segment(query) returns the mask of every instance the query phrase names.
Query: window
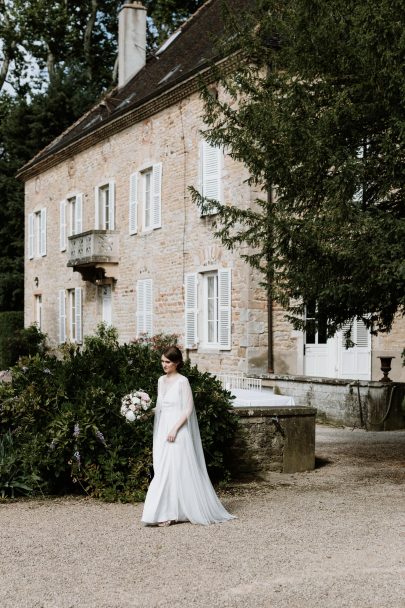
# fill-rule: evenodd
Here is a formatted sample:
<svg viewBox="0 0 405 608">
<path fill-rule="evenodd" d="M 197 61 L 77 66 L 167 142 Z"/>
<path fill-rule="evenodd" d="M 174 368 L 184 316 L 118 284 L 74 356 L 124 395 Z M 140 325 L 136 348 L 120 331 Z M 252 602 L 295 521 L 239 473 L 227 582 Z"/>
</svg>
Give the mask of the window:
<svg viewBox="0 0 405 608">
<path fill-rule="evenodd" d="M 67 244 L 67 237 L 82 233 L 82 218 L 83 194 L 78 194 L 60 202 L 60 250 L 65 252 Z"/>
<path fill-rule="evenodd" d="M 227 350 L 231 348 L 231 269 L 220 269 L 220 270 L 203 273 L 190 273 L 185 276 L 185 325 L 186 347 L 190 349 L 196 349 L 200 343 L 202 347 Z"/>
<path fill-rule="evenodd" d="M 108 181 L 110 182 L 95 188 L 95 229 L 108 230 L 115 230 L 115 185 L 113 181 Z"/>
<path fill-rule="evenodd" d="M 314 345 L 327 343 L 326 318 L 319 317 L 318 327 L 315 326 L 315 312 L 317 308 L 315 303 L 311 303 L 306 306 L 306 316 L 307 328 L 305 334 L 305 344 L 314 344 Z"/>
<path fill-rule="evenodd" d="M 138 208 L 140 208 L 142 230 L 147 231 L 153 230 L 161 227 L 161 200 L 162 178 L 162 163 L 157 163 L 142 171 L 131 174 L 130 179 L 129 214 L 129 234 L 137 234 L 138 222 Z"/>
<path fill-rule="evenodd" d="M 28 255 L 29 259 L 33 259 L 35 257 L 41 257 L 46 255 L 47 243 L 47 221 L 46 208 L 44 208 L 39 211 L 28 214 Z"/>
<path fill-rule="evenodd" d="M 82 288 L 74 288 L 76 289 L 63 290 L 59 290 L 59 343 L 63 343 L 67 340 L 78 343 L 82 342 Z"/>
<path fill-rule="evenodd" d="M 102 321 L 108 325 L 112 325 L 112 289 L 111 285 L 104 285 L 100 287 L 101 291 L 102 311 Z"/>
<path fill-rule="evenodd" d="M 38 294 L 39 295 L 35 295 L 35 323 L 38 329 L 41 330 L 42 328 L 42 295 Z"/>
<path fill-rule="evenodd" d="M 152 279 L 143 279 L 137 281 L 137 310 L 136 314 L 137 320 L 137 335 L 145 334 L 151 336 L 153 332 L 153 316 L 152 312 L 153 308 L 153 288 Z"/>
<path fill-rule="evenodd" d="M 212 146 L 204 140 L 200 143 L 200 185 L 201 195 L 206 198 L 222 202 L 222 185 L 221 181 L 222 165 L 222 152 L 220 148 Z"/>
<path fill-rule="evenodd" d="M 205 336 L 205 343 L 209 345 L 217 345 L 218 341 L 218 272 L 213 273 L 207 273 L 203 275 L 204 289 L 204 297 L 203 301 L 205 305 L 206 316 L 204 324 Z"/>
</svg>

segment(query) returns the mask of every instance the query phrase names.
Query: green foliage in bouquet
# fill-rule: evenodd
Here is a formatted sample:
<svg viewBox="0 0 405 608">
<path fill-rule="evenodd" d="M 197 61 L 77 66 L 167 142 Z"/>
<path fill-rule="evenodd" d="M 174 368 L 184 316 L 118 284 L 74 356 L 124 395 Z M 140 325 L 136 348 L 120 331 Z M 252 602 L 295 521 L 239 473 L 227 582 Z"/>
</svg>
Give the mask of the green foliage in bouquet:
<svg viewBox="0 0 405 608">
<path fill-rule="evenodd" d="M 156 402 L 157 380 L 162 373 L 160 359 L 162 349 L 176 341 L 175 336 L 160 335 L 126 344 L 119 344 L 116 329 L 100 325 L 96 334 L 86 338 L 82 350 L 77 345 L 65 344 L 58 355 L 48 353 L 21 359 L 12 370 L 12 383 L 0 385 L 0 437 L 3 442 L 8 433 L 12 435 L 15 449 L 21 456 L 18 464 L 21 472 L 30 471 L 37 484 L 27 484 L 26 492 L 40 488 L 45 493 L 86 493 L 105 500 L 133 501 L 143 499 L 152 473 L 152 447 L 153 415 L 129 424 L 120 413 L 121 398 L 127 393 L 141 389 L 150 395 L 153 407 Z M 213 479 L 219 481 L 227 477 L 226 454 L 237 425 L 237 418 L 229 409 L 229 396 L 214 377 L 198 371 L 196 367 L 186 364 L 183 373 L 188 376 L 193 390 L 208 467 Z"/>
</svg>

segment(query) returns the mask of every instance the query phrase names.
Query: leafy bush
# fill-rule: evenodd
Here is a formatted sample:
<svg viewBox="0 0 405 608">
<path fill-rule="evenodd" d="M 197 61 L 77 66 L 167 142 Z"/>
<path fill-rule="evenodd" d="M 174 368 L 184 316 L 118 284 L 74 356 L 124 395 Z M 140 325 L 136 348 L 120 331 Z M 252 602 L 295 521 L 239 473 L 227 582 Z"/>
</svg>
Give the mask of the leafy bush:
<svg viewBox="0 0 405 608">
<path fill-rule="evenodd" d="M 151 475 L 153 418 L 129 425 L 120 414 L 121 397 L 132 390 L 143 389 L 156 401 L 157 380 L 162 373 L 160 361 L 161 352 L 164 347 L 175 342 L 175 336 L 158 335 L 149 340 L 141 339 L 129 344 L 119 345 L 116 330 L 100 325 L 96 335 L 86 338 L 82 350 L 73 344 L 65 345 L 58 356 L 47 354 L 23 358 L 12 370 L 12 383 L 0 386 L 0 436 L 11 429 L 16 444 L 21 453 L 27 455 L 31 468 L 40 479 L 44 490 L 50 493 L 85 492 L 102 499 L 127 501 L 143 499 Z M 229 409 L 229 396 L 214 377 L 198 371 L 197 367 L 186 364 L 183 373 L 188 376 L 193 390 L 208 467 L 216 481 L 227 477 L 226 453 L 236 428 L 236 417 Z"/>
<path fill-rule="evenodd" d="M 35 486 L 37 486 L 40 479 L 31 468 L 29 463 L 25 461 L 24 456 L 20 451 L 16 449 L 12 433 L 9 431 L 0 437 L 0 494 L 3 499 L 9 495 L 14 498 L 15 492 L 29 494 L 33 492 Z"/>
</svg>

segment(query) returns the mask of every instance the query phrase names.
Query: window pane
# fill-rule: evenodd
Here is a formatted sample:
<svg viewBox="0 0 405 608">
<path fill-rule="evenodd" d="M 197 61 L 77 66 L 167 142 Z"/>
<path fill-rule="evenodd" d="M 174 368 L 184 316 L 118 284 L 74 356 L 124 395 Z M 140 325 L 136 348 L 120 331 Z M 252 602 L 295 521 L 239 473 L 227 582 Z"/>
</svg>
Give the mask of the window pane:
<svg viewBox="0 0 405 608">
<path fill-rule="evenodd" d="M 70 293 L 70 297 L 71 305 L 70 309 L 71 321 L 71 337 L 70 335 L 71 340 L 75 340 L 76 338 L 76 317 L 75 296 L 75 291 L 71 289 Z"/>
<path fill-rule="evenodd" d="M 208 321 L 208 341 L 209 343 L 213 343 L 216 342 L 215 331 L 215 326 L 214 322 L 210 321 Z"/>
<path fill-rule="evenodd" d="M 105 208 L 105 228 L 107 231 L 110 227 L 110 216 L 109 195 L 109 189 L 105 188 L 103 191 L 104 204 Z"/>
<path fill-rule="evenodd" d="M 149 171 L 144 174 L 145 182 L 145 225 L 146 228 L 149 228 L 151 224 L 151 172 Z"/>
</svg>

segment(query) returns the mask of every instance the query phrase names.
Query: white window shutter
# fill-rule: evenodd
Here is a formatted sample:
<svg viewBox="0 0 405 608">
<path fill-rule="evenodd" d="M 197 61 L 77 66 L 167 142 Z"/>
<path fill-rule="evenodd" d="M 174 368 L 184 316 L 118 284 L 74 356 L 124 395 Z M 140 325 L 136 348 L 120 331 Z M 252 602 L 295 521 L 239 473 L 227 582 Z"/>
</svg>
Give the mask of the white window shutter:
<svg viewBox="0 0 405 608">
<path fill-rule="evenodd" d="M 82 343 L 82 288 L 75 288 L 75 314 L 76 336 L 76 343 Z"/>
<path fill-rule="evenodd" d="M 218 336 L 219 345 L 221 349 L 231 349 L 231 269 L 222 269 L 218 271 L 218 299 L 219 303 L 218 318 L 219 323 Z"/>
<path fill-rule="evenodd" d="M 211 146 L 209 143 L 204 140 L 201 143 L 200 153 L 201 159 L 201 193 L 205 198 L 217 200 L 217 201 L 221 202 L 221 165 L 222 153 L 220 148 Z"/>
<path fill-rule="evenodd" d="M 145 279 L 144 298 L 144 314 L 145 332 L 148 336 L 152 336 L 153 332 L 153 287 L 151 279 Z"/>
<path fill-rule="evenodd" d="M 144 319 L 144 310 L 143 306 L 144 300 L 144 281 L 140 279 L 137 283 L 137 293 L 136 297 L 137 301 L 137 308 L 136 312 L 137 324 L 137 335 L 140 336 L 145 331 L 144 328 L 145 324 Z"/>
<path fill-rule="evenodd" d="M 47 245 L 46 239 L 47 235 L 47 219 L 46 208 L 42 208 L 40 214 L 40 253 L 41 257 L 46 255 Z"/>
<path fill-rule="evenodd" d="M 146 334 L 151 336 L 153 332 L 153 285 L 151 279 L 144 279 L 137 282 L 137 335 Z"/>
<path fill-rule="evenodd" d="M 76 198 L 75 207 L 75 215 L 74 222 L 75 220 L 74 234 L 80 234 L 83 230 L 82 231 L 83 203 L 83 196 L 80 192 L 80 194 L 77 194 Z"/>
<path fill-rule="evenodd" d="M 34 256 L 34 232 L 35 218 L 33 213 L 28 214 L 28 256 L 31 260 Z"/>
<path fill-rule="evenodd" d="M 187 273 L 185 276 L 185 346 L 189 349 L 196 349 L 198 342 L 198 277 L 197 273 Z"/>
<path fill-rule="evenodd" d="M 109 185 L 109 196 L 110 218 L 110 230 L 115 230 L 115 182 L 110 180 Z"/>
<path fill-rule="evenodd" d="M 152 227 L 157 228 L 161 227 L 161 199 L 162 177 L 162 163 L 157 163 L 153 165 L 152 172 Z"/>
<path fill-rule="evenodd" d="M 369 330 L 361 319 L 356 318 L 350 323 L 346 323 L 341 329 L 339 333 L 339 378 L 367 380 L 371 380 L 371 334 Z M 351 324 L 350 338 L 355 346 L 346 349 L 345 338 L 345 333 L 349 328 Z"/>
<path fill-rule="evenodd" d="M 66 297 L 65 290 L 59 290 L 59 322 L 58 320 L 59 334 L 58 338 L 61 345 L 66 341 Z"/>
<path fill-rule="evenodd" d="M 95 199 L 95 228 L 96 230 L 100 229 L 100 191 L 99 187 L 95 187 L 95 193 L 94 191 Z"/>
<path fill-rule="evenodd" d="M 60 203 L 60 223 L 59 227 L 60 241 L 60 250 L 65 252 L 66 248 L 66 230 L 67 226 L 66 221 L 66 200 L 62 200 Z"/>
<path fill-rule="evenodd" d="M 355 331 L 356 333 L 355 340 L 357 347 L 362 348 L 371 348 L 371 335 L 370 331 L 362 319 L 356 318 L 355 325 Z"/>
<path fill-rule="evenodd" d="M 138 183 L 138 172 L 130 174 L 130 184 L 129 207 L 129 234 L 132 235 L 137 233 L 137 221 Z"/>
</svg>

